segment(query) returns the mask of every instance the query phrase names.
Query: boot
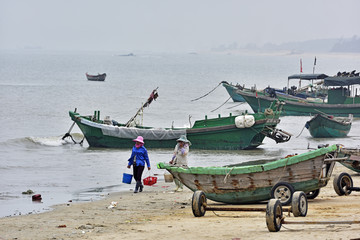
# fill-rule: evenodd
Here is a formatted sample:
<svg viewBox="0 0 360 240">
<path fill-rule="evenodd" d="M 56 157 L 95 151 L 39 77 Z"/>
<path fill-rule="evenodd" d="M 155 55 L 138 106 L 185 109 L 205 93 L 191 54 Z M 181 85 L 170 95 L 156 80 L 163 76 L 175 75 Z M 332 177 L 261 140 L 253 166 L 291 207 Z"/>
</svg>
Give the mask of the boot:
<svg viewBox="0 0 360 240">
<path fill-rule="evenodd" d="M 138 193 L 139 187 L 139 183 L 137 180 L 136 185 L 134 192 L 134 193 Z"/>
<path fill-rule="evenodd" d="M 142 192 L 143 191 L 143 187 L 144 187 L 142 183 L 140 181 L 139 192 Z"/>
</svg>

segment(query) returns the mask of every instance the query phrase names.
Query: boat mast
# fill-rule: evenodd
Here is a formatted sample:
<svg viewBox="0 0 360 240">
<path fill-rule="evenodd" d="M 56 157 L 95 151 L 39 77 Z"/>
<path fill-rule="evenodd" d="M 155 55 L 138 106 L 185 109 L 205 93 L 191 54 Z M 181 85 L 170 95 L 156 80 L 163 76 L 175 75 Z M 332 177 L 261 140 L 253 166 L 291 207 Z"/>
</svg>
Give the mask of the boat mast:
<svg viewBox="0 0 360 240">
<path fill-rule="evenodd" d="M 146 102 L 140 107 L 136 113 L 125 125 L 127 127 L 129 127 L 132 121 L 134 121 L 135 118 L 141 113 L 142 113 L 144 108 L 149 106 L 153 100 L 156 100 L 158 96 L 158 92 L 157 91 L 158 87 L 155 89 L 154 89 L 150 95 L 150 96 Z"/>
</svg>

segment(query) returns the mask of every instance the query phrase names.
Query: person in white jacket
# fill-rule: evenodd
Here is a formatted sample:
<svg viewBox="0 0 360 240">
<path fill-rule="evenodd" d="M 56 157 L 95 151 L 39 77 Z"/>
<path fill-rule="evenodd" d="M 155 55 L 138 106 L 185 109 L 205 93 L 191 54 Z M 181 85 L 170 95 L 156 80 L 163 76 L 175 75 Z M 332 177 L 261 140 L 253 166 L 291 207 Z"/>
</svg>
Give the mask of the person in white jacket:
<svg viewBox="0 0 360 240">
<path fill-rule="evenodd" d="M 183 167 L 188 165 L 187 158 L 187 156 L 189 152 L 189 148 L 191 144 L 191 142 L 187 139 L 185 135 L 183 135 L 178 139 L 177 140 L 177 144 L 176 144 L 172 158 L 172 159 L 169 163 L 175 166 Z M 183 185 L 179 180 L 175 178 L 174 180 L 176 185 L 175 191 L 182 191 L 183 189 Z"/>
</svg>

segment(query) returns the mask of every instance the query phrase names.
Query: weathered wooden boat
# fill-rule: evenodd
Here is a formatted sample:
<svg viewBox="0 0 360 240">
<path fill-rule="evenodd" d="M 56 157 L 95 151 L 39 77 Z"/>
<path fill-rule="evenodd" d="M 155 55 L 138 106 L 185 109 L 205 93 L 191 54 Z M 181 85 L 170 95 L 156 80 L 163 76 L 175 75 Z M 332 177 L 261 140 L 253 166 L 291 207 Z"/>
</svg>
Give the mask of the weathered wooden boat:
<svg viewBox="0 0 360 240">
<path fill-rule="evenodd" d="M 106 73 L 95 75 L 91 75 L 87 73 L 86 72 L 86 76 L 89 81 L 105 81 L 106 75 Z"/>
<path fill-rule="evenodd" d="M 349 148 L 341 147 L 338 155 L 339 157 L 339 163 L 346 167 L 347 168 L 358 173 L 360 173 L 360 149 L 358 148 Z M 333 184 L 334 189 L 336 193 L 340 196 L 346 195 L 350 195 L 352 191 L 360 191 L 360 187 L 354 187 L 353 185 L 354 183 L 350 174 L 345 172 L 342 172 L 334 177 Z"/>
<path fill-rule="evenodd" d="M 294 191 L 302 191 L 306 193 L 314 192 L 318 192 L 320 188 L 326 186 L 332 173 L 335 162 L 330 160 L 336 158 L 339 148 L 336 144 L 301 154 L 288 157 L 273 161 L 263 163 L 257 162 L 253 165 L 250 161 L 246 164 L 234 165 L 219 167 L 178 167 L 164 163 L 160 163 L 157 165 L 159 169 L 165 169 L 171 173 L 173 177 L 179 180 L 186 186 L 193 191 L 201 190 L 205 193 L 206 197 L 214 201 L 233 204 L 253 203 L 270 199 L 271 198 L 279 198 L 284 205 L 290 202 Z"/>
<path fill-rule="evenodd" d="M 323 114 L 319 114 L 315 115 L 312 119 L 306 122 L 305 126 L 309 131 L 312 137 L 317 138 L 329 138 L 346 137 L 348 134 L 351 128 L 352 122 L 352 118 L 353 120 L 351 113 L 349 117 L 335 117 L 331 115 Z"/>
<path fill-rule="evenodd" d="M 360 84 L 360 77 L 356 76 L 352 77 L 344 77 L 341 76 L 337 77 L 326 77 L 324 80 L 324 86 L 335 87 L 328 90 L 327 102 L 320 99 L 311 99 L 295 98 L 297 97 L 281 94 L 276 94 L 276 96 L 269 96 L 259 92 L 253 93 L 238 90 L 238 93 L 243 96 L 254 112 L 262 111 L 268 107 L 275 98 L 285 103 L 282 113 L 282 115 L 298 116 L 305 115 L 315 115 L 320 111 L 328 115 L 341 116 L 347 117 L 350 113 L 355 117 L 360 117 L 360 97 L 354 89 L 353 85 Z"/>
<path fill-rule="evenodd" d="M 344 159 L 343 161 L 339 161 L 342 165 L 356 172 L 360 173 L 360 149 L 358 148 L 341 148 L 340 151 L 339 156 L 344 157 Z"/>
<path fill-rule="evenodd" d="M 119 148 L 131 148 L 133 144 L 132 140 L 140 135 L 144 137 L 147 147 L 156 148 L 173 148 L 175 142 L 180 136 L 185 134 L 192 144 L 192 148 L 199 149 L 222 149 L 227 150 L 250 149 L 255 148 L 260 145 L 266 136 L 271 138 L 278 142 L 284 142 L 289 140 L 291 136 L 283 131 L 276 129 L 278 123 L 282 105 L 274 103 L 273 106 L 264 113 L 249 114 L 245 113 L 235 116 L 232 115 L 210 119 L 205 116 L 205 119 L 196 121 L 191 128 L 156 128 L 127 124 L 121 124 L 114 121 L 107 117 L 103 120 L 100 119 L 100 112 L 95 110 L 94 115 L 84 116 L 72 111 L 69 112 L 70 117 L 78 126 L 83 133 L 88 143 L 92 147 Z"/>
</svg>

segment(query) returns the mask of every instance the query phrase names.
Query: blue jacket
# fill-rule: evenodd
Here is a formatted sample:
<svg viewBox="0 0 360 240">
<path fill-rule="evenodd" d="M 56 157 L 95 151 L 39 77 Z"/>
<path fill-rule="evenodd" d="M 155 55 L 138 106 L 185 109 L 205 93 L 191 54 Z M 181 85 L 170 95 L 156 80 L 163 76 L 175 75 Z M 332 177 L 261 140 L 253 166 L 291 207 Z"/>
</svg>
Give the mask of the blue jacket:
<svg viewBox="0 0 360 240">
<path fill-rule="evenodd" d="M 148 167 L 150 167 L 149 157 L 148 156 L 147 149 L 143 146 L 139 148 L 136 148 L 135 145 L 132 149 L 132 154 L 130 158 L 127 160 L 129 161 L 128 166 L 129 166 L 133 165 L 134 161 L 134 157 L 136 157 L 136 166 L 145 166 L 145 161 Z"/>
</svg>

